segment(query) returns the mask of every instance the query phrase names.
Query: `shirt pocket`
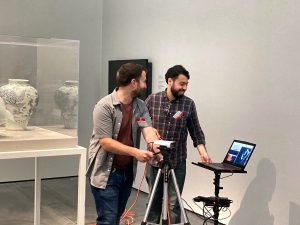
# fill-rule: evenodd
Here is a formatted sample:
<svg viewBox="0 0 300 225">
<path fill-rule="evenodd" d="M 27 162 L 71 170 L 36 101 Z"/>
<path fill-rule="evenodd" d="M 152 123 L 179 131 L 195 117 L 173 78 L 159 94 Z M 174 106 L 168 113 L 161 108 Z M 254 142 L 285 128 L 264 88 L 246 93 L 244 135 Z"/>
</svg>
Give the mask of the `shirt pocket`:
<svg viewBox="0 0 300 225">
<path fill-rule="evenodd" d="M 179 119 L 177 119 L 173 118 L 174 122 L 176 125 L 176 129 L 180 128 L 181 129 L 186 127 L 186 119 L 187 118 L 183 117 Z"/>
</svg>

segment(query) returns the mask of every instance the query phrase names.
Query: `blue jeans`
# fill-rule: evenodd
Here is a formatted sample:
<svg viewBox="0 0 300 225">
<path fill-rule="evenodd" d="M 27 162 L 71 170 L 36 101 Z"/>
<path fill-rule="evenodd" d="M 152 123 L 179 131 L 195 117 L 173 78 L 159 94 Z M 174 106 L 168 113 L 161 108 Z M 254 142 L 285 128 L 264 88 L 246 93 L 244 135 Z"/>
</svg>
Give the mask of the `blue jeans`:
<svg viewBox="0 0 300 225">
<path fill-rule="evenodd" d="M 152 205 L 148 215 L 147 222 L 159 224 L 162 211 L 163 189 L 164 174 L 162 172 L 160 178 L 153 200 Z M 169 175 L 168 190 L 168 198 L 169 206 L 168 206 L 170 213 L 170 218 L 171 224 L 176 224 L 181 222 L 181 211 L 176 192 L 172 178 Z M 186 173 L 186 161 L 179 163 L 174 170 L 179 190 L 181 195 L 184 185 Z M 158 171 L 159 168 L 148 165 L 147 180 L 150 192 L 151 194 Z"/>
<path fill-rule="evenodd" d="M 91 185 L 91 189 L 93 194 L 96 206 L 97 215 L 98 215 L 96 222 L 97 225 L 119 225 L 120 221 L 120 217 L 121 217 L 124 211 L 129 197 L 131 192 L 133 180 L 132 167 L 129 172 L 129 170 L 113 169 L 109 177 L 106 188 L 104 189 L 97 188 Z"/>
</svg>

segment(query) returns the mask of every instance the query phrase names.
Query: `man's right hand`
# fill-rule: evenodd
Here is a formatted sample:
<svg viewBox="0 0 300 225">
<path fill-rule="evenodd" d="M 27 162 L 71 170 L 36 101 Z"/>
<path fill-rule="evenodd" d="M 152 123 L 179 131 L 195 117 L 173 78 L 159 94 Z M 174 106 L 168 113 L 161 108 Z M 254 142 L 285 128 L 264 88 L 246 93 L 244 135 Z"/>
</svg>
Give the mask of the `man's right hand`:
<svg viewBox="0 0 300 225">
<path fill-rule="evenodd" d="M 136 153 L 136 154 L 135 158 L 139 161 L 142 162 L 146 162 L 152 159 L 153 157 L 153 153 L 149 151 L 145 150 L 138 150 Z"/>
</svg>

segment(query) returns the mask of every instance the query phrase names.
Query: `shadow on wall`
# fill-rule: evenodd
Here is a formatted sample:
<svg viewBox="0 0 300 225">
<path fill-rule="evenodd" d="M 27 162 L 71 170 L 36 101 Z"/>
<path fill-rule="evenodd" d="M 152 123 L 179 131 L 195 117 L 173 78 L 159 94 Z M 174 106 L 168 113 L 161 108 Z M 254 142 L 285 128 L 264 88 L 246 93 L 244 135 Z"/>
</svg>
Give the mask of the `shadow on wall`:
<svg viewBox="0 0 300 225">
<path fill-rule="evenodd" d="M 289 225 L 299 225 L 300 217 L 300 205 L 293 202 L 290 202 L 290 206 L 289 221 Z"/>
<path fill-rule="evenodd" d="M 275 189 L 276 183 L 276 169 L 274 164 L 268 159 L 264 158 L 259 163 L 257 169 L 257 174 L 250 184 L 241 203 L 241 205 L 237 212 L 235 213 L 229 223 L 229 225 L 274 225 L 274 216 L 270 213 L 268 204 L 271 200 Z"/>
</svg>

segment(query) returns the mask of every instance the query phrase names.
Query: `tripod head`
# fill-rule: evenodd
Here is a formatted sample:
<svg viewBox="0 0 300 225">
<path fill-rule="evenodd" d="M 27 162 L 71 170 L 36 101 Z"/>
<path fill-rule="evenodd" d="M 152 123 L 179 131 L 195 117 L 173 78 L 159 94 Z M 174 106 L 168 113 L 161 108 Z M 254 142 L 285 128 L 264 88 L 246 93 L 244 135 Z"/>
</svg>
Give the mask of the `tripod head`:
<svg viewBox="0 0 300 225">
<path fill-rule="evenodd" d="M 167 164 L 168 168 L 171 168 L 170 156 L 171 148 L 171 144 L 175 142 L 173 141 L 157 140 L 159 141 L 154 141 L 155 146 L 156 145 L 159 145 L 158 150 L 159 148 L 160 152 L 163 156 L 163 160 L 159 162 L 160 166 L 160 168 L 164 168 Z"/>
<path fill-rule="evenodd" d="M 158 149 L 159 149 L 161 154 L 162 154 L 164 159 L 167 158 L 169 158 L 170 153 L 171 149 L 169 147 L 163 146 L 159 146 Z"/>
<path fill-rule="evenodd" d="M 176 141 L 170 141 L 160 140 L 156 140 L 158 141 L 154 141 L 155 146 L 156 145 L 159 145 L 158 149 L 160 149 L 160 153 L 163 155 L 164 159 L 169 159 L 169 154 L 171 150 L 171 145 Z"/>
<path fill-rule="evenodd" d="M 171 146 L 175 141 L 171 141 L 161 140 L 157 140 L 153 142 L 153 144 L 158 145 L 161 147 L 163 147 L 170 148 Z"/>
</svg>

